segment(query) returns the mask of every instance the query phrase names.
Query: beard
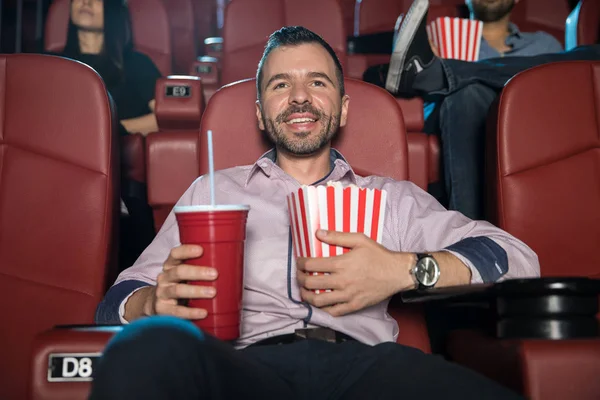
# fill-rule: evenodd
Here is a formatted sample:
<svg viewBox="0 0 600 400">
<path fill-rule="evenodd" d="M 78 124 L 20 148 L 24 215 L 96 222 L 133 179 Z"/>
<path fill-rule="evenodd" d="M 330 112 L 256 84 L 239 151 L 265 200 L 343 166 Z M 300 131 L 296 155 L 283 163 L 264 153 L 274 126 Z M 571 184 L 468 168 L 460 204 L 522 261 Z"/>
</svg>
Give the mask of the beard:
<svg viewBox="0 0 600 400">
<path fill-rule="evenodd" d="M 498 0 L 491 3 L 485 0 L 472 0 L 470 6 L 471 11 L 474 17 L 478 20 L 480 20 L 485 23 L 490 22 L 495 22 L 503 18 L 511 12 L 515 4 L 515 0 Z"/>
<path fill-rule="evenodd" d="M 261 114 L 267 135 L 277 148 L 281 149 L 291 154 L 303 156 L 314 154 L 325 147 L 336 135 L 339 129 L 341 113 L 341 107 L 337 115 L 328 115 L 308 104 L 300 106 L 291 106 L 274 119 L 267 118 L 261 108 Z M 295 113 L 309 113 L 315 116 L 320 123 L 321 127 L 320 131 L 316 135 L 309 131 L 294 132 L 286 136 L 282 126 L 289 117 L 289 116 Z"/>
</svg>

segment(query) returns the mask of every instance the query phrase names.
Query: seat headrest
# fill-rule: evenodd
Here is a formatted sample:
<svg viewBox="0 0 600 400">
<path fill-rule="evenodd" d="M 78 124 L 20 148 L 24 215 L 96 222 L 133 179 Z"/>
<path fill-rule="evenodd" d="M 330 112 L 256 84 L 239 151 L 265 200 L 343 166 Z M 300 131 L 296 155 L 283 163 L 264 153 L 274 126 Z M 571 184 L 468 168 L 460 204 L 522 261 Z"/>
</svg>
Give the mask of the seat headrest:
<svg viewBox="0 0 600 400">
<path fill-rule="evenodd" d="M 149 56 L 158 68 L 163 76 L 169 75 L 172 70 L 172 51 L 171 34 L 167 11 L 163 0 L 128 0 L 128 5 L 130 16 L 133 39 L 136 50 Z"/>
<path fill-rule="evenodd" d="M 127 27 L 128 41 L 132 40 L 135 49 L 149 56 L 164 76 L 171 72 L 171 41 L 169 23 L 166 10 L 161 0 L 128 0 L 128 5 L 130 20 Z M 50 6 L 46 19 L 44 46 L 45 51 L 60 54 L 66 45 L 68 25 L 70 16 L 70 0 L 54 0 Z"/>
<path fill-rule="evenodd" d="M 300 2 L 291 0 L 245 0 L 232 2 L 227 5 L 223 35 L 224 41 L 223 57 L 222 82 L 226 84 L 243 79 L 254 77 L 256 73 L 256 68 L 264 50 L 269 35 L 284 26 L 301 25 L 322 36 L 330 45 L 336 53 L 343 67 L 346 68 L 346 37 L 344 32 L 342 12 L 337 0 L 305 0 Z"/>
<path fill-rule="evenodd" d="M 45 51 L 55 53 L 61 53 L 66 44 L 67 36 L 67 32 L 70 16 L 70 0 L 54 0 L 50 6 L 47 14 L 45 27 L 44 46 Z"/>
<path fill-rule="evenodd" d="M 575 155 L 587 150 L 600 148 L 600 140 L 598 135 L 597 118 L 600 113 L 600 108 L 595 100 L 600 96 L 600 62 L 577 61 L 546 64 L 517 75 L 511 80 L 501 94 L 500 98 L 503 106 L 498 116 L 498 129 L 503 131 L 502 142 L 497 145 L 512 151 L 506 153 L 501 172 L 505 176 L 551 163 L 568 155 Z M 551 91 L 548 82 L 552 82 Z"/>
<path fill-rule="evenodd" d="M 407 147 L 406 132 L 401 110 L 394 97 L 379 87 L 353 79 L 345 79 L 346 91 L 350 98 L 349 112 L 347 125 L 341 129 L 332 145 L 341 152 L 359 175 L 375 175 L 391 177 L 398 180 L 408 179 Z M 255 107 L 256 96 L 255 79 L 249 79 L 225 86 L 215 93 L 208 104 L 202 119 L 200 147 L 200 172 L 204 174 L 207 170 L 205 149 L 206 143 L 205 135 L 207 130 L 213 130 L 214 156 L 215 168 L 222 169 L 238 165 L 253 164 L 261 154 L 272 147 L 258 128 Z"/>
<path fill-rule="evenodd" d="M 200 122 L 204 106 L 201 80 L 197 77 L 189 76 L 169 76 L 171 77 L 158 79 L 155 88 L 155 113 L 158 125 L 160 131 L 171 130 L 198 130 L 200 126 Z"/>
</svg>

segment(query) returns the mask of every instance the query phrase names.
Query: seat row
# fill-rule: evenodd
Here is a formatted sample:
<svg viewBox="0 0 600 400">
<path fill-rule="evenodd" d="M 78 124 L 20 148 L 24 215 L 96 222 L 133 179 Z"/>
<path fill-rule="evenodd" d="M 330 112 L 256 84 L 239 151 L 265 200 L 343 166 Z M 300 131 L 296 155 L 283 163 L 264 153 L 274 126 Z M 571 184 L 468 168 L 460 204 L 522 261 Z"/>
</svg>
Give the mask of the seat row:
<svg viewBox="0 0 600 400">
<path fill-rule="evenodd" d="M 130 9 L 134 43 L 137 50 L 150 56 L 164 76 L 172 73 L 197 74 L 204 78 L 208 97 L 221 85 L 252 77 L 269 34 L 282 26 L 291 25 L 303 25 L 323 36 L 336 51 L 348 76 L 360 79 L 367 66 L 389 62 L 389 54 L 348 54 L 347 37 L 382 32 L 392 32 L 398 15 L 408 12 L 411 1 L 373 0 L 330 0 L 316 1 L 312 7 L 310 1 L 303 6 L 289 0 L 245 0 L 228 2 L 224 13 L 223 30 L 217 30 L 215 18 L 218 1 L 212 0 L 132 0 L 127 3 Z M 566 0 L 554 0 L 551 6 L 544 0 L 544 14 L 536 13 L 540 6 L 537 0 L 526 0 L 518 3 L 513 12 L 513 20 L 525 31 L 544 30 L 553 34 L 562 42 L 566 42 L 568 47 L 597 42 L 600 23 L 600 11 L 596 0 L 583 0 L 569 17 Z M 70 0 L 55 0 L 50 7 L 46 23 L 45 50 L 56 52 L 64 48 Z M 429 17 L 433 19 L 441 16 L 468 17 L 463 0 L 432 1 Z M 307 11 L 313 7 L 319 7 L 318 15 Z M 212 57 L 196 60 L 199 53 Z M 206 37 L 221 32 L 223 37 Z M 568 20 L 565 40 L 565 20 Z"/>
<path fill-rule="evenodd" d="M 204 110 L 202 81 L 196 77 L 174 76 L 158 79 L 155 92 L 156 106 L 155 110 L 159 131 L 150 134 L 145 138 L 141 135 L 129 135 L 122 139 L 123 144 L 126 174 L 130 179 L 147 184 L 149 201 L 155 212 L 155 223 L 158 230 L 174 203 L 199 174 L 207 170 L 203 163 L 206 147 L 199 135 L 211 128 L 215 133 L 216 143 L 223 139 L 222 148 L 216 150 L 218 155 L 223 151 L 223 158 L 216 161 L 225 163 L 232 159 L 239 163 L 241 154 L 231 153 L 227 144 L 242 132 L 249 130 L 253 132 L 257 129 L 252 123 L 255 119 L 254 103 L 256 96 L 254 79 L 249 79 L 219 90 L 219 98 L 208 102 L 212 105 Z M 403 123 L 390 125 L 354 123 L 350 126 L 365 143 L 364 151 L 387 153 L 388 145 L 407 136 L 407 153 L 390 154 L 382 159 L 392 160 L 399 157 L 408 162 L 407 175 L 402 175 L 401 169 L 391 161 L 385 175 L 399 179 L 409 179 L 425 190 L 439 179 L 440 151 L 437 137 L 423 133 L 423 104 L 421 100 L 399 100 L 386 95 L 386 104 L 359 102 L 367 97 L 361 94 L 360 90 L 377 90 L 375 86 L 349 78 L 351 88 L 357 87 L 358 94 L 352 98 L 353 108 L 360 108 L 372 115 L 369 120 L 381 116 L 384 122 L 386 113 L 399 113 Z M 364 173 L 373 173 L 374 165 L 357 166 Z M 211 104 L 221 101 L 228 105 L 217 107 Z M 225 116 L 235 109 L 235 119 Z M 253 154 L 243 162 L 252 163 Z M 227 164 L 216 164 L 223 167 Z M 217 117 L 212 116 L 217 111 Z"/>
<path fill-rule="evenodd" d="M 49 56 L 19 55 L 0 57 L 3 119 L 0 144 L 0 307 L 4 320 L 0 343 L 5 368 L 0 376 L 0 398 L 85 399 L 92 376 L 81 371 L 74 376 L 64 357 L 96 358 L 117 328 L 92 327 L 95 308 L 114 276 L 114 232 L 118 215 L 117 148 L 109 98 L 99 77 L 81 64 Z M 552 63 L 515 76 L 504 90 L 490 120 L 489 163 L 490 210 L 496 224 L 528 243 L 539 254 L 543 276 L 577 276 L 600 277 L 600 253 L 595 251 L 600 232 L 600 133 L 597 126 L 600 64 L 596 62 Z M 203 143 L 206 129 L 214 130 L 216 168 L 252 163 L 266 148 L 254 122 L 255 83 L 249 80 L 220 89 L 207 105 L 198 131 L 196 106 L 184 114 L 191 125 L 168 125 L 182 131 L 151 135 L 146 144 L 148 186 L 151 202 L 167 209 L 182 192 L 172 181 L 191 179 L 206 171 Z M 500 339 L 479 334 L 455 332 L 448 343 L 452 359 L 478 370 L 535 400 L 564 398 L 593 399 L 600 391 L 600 339 L 560 340 Z M 342 150 L 359 174 L 374 174 L 403 179 L 410 178 L 410 153 L 401 109 L 390 95 L 375 86 L 349 79 L 346 87 L 353 101 L 347 124 L 335 145 Z M 401 327 L 398 342 L 430 351 L 428 334 L 420 306 L 392 300 L 389 311 Z M 193 98 L 199 87 L 191 82 L 166 82 L 162 88 L 182 99 Z M 367 127 L 379 133 L 368 137 L 363 134 Z M 565 75 L 573 79 L 559 85 Z M 86 326 L 55 328 L 66 324 Z"/>
</svg>

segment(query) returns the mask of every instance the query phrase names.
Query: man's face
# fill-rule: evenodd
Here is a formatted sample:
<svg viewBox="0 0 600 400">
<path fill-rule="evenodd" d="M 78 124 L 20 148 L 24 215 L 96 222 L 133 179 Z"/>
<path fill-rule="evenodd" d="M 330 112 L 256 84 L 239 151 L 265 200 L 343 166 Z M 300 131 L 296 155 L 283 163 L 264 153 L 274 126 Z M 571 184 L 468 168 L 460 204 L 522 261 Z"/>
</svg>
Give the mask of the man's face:
<svg viewBox="0 0 600 400">
<path fill-rule="evenodd" d="M 265 130 L 278 149 L 296 155 L 311 155 L 324 148 L 335 135 L 340 127 L 346 124 L 349 99 L 348 96 L 341 97 L 335 72 L 335 64 L 328 52 L 320 45 L 311 43 L 294 46 L 282 46 L 272 51 L 264 64 L 262 72 L 262 91 L 261 100 L 257 102 L 256 113 L 260 130 Z"/>
<path fill-rule="evenodd" d="M 474 18 L 483 22 L 494 22 L 499 20 L 509 14 L 518 0 L 466 0 L 467 5 Z"/>
</svg>

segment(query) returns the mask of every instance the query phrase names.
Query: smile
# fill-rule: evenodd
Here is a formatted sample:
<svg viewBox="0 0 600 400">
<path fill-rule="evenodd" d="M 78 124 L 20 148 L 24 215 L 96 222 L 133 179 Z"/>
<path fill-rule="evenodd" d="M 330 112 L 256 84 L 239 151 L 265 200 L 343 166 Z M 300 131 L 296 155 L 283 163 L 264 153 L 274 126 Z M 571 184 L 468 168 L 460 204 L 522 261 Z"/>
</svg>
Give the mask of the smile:
<svg viewBox="0 0 600 400">
<path fill-rule="evenodd" d="M 285 124 L 290 124 L 305 123 L 309 123 L 316 122 L 316 120 L 315 119 L 307 118 L 295 118 L 285 122 L 287 123 Z"/>
</svg>

